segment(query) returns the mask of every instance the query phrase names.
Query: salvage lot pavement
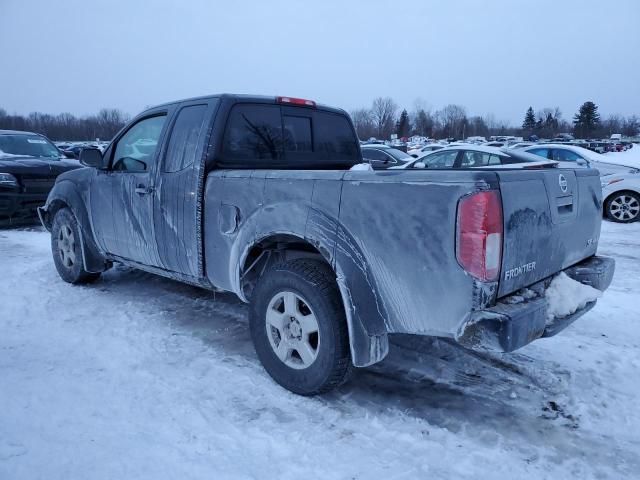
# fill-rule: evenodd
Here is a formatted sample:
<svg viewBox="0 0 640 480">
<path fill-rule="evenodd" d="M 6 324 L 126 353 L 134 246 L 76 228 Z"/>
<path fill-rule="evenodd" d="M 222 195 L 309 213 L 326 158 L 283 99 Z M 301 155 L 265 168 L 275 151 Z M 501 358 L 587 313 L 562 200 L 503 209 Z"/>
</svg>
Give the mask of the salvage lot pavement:
<svg viewBox="0 0 640 480">
<path fill-rule="evenodd" d="M 357 373 L 350 383 L 330 394 L 315 398 L 300 398 L 275 385 L 259 365 L 249 337 L 245 306 L 230 295 L 219 295 L 125 268 L 113 268 L 92 286 L 67 286 L 56 274 L 50 254 L 48 233 L 39 228 L 0 231 L 0 479 L 128 478 L 170 479 L 213 478 L 391 478 L 637 478 L 640 467 L 640 385 L 638 371 L 640 367 L 640 223 L 621 225 L 604 222 L 599 253 L 617 258 L 617 271 L 613 283 L 596 307 L 564 332 L 507 355 L 483 355 L 465 351 L 442 340 L 398 338 L 387 361 Z"/>
</svg>

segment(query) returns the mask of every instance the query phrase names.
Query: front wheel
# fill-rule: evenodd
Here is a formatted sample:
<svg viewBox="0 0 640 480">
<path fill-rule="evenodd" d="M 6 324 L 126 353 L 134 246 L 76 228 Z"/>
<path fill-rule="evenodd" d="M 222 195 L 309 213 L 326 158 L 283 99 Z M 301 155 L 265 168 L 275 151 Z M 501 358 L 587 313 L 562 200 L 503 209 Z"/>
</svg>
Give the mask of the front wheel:
<svg viewBox="0 0 640 480">
<path fill-rule="evenodd" d="M 66 208 L 62 208 L 56 212 L 51 231 L 51 245 L 54 262 L 59 275 L 66 282 L 75 284 L 92 282 L 100 276 L 100 273 L 93 273 L 85 271 L 82 256 L 80 230 L 76 218 L 70 210 Z"/>
<path fill-rule="evenodd" d="M 620 223 L 630 223 L 640 219 L 640 195 L 634 192 L 627 191 L 623 191 L 614 194 L 607 199 L 605 206 L 605 213 L 610 220 Z"/>
<path fill-rule="evenodd" d="M 342 384 L 347 378 L 352 367 L 345 314 L 333 272 L 325 263 L 307 259 L 297 259 L 282 263 L 269 270 L 259 281 L 252 295 L 249 317 L 252 338 L 259 359 L 270 376 L 284 388 L 301 395 L 313 395 L 326 392 Z"/>
</svg>

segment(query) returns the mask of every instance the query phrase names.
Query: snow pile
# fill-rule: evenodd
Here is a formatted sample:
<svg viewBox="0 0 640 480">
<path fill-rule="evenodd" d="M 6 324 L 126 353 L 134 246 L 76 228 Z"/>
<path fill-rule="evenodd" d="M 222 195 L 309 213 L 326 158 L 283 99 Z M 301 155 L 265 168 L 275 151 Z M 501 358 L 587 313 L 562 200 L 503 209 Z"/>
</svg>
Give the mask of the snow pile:
<svg viewBox="0 0 640 480">
<path fill-rule="evenodd" d="M 602 156 L 602 161 L 611 163 L 615 163 L 632 167 L 640 168 L 640 144 L 635 144 L 631 149 L 621 152 L 609 152 L 603 155 Z"/>
<path fill-rule="evenodd" d="M 585 285 L 569 277 L 563 272 L 555 277 L 546 291 L 545 296 L 547 300 L 547 318 L 551 320 L 556 317 L 564 317 L 574 313 L 589 303 L 596 300 L 602 296 L 602 292 L 588 285 Z"/>
<path fill-rule="evenodd" d="M 350 171 L 373 171 L 373 169 L 369 163 L 359 163 L 350 168 Z"/>
</svg>

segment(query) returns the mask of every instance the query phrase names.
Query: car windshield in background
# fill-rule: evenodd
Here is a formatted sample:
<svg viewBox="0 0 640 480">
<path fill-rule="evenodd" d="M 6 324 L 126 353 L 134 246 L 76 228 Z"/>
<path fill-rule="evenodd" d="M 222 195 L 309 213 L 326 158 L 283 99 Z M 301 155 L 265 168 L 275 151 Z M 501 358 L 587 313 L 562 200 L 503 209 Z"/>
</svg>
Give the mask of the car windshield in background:
<svg viewBox="0 0 640 480">
<path fill-rule="evenodd" d="M 391 149 L 387 149 L 384 151 L 395 158 L 395 159 L 406 162 L 409 161 L 414 160 L 414 157 L 400 150 L 393 148 L 389 148 Z"/>
<path fill-rule="evenodd" d="M 7 135 L 0 135 L 0 151 L 8 154 L 22 156 L 42 157 L 53 158 L 60 158 L 61 155 L 58 149 L 46 139 L 37 135 L 15 135 L 9 134 Z"/>
</svg>

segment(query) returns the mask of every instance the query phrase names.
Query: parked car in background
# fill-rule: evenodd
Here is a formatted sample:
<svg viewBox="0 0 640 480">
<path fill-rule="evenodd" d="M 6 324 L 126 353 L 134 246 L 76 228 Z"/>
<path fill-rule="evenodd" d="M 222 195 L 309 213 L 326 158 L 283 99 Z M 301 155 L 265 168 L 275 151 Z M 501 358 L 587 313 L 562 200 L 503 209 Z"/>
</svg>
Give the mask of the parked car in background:
<svg viewBox="0 0 640 480">
<path fill-rule="evenodd" d="M 558 162 L 545 161 L 534 155 L 523 152 L 517 149 L 502 149 L 478 145 L 468 144 L 449 147 L 429 154 L 414 160 L 399 168 L 457 169 L 502 167 L 507 166 L 514 168 L 526 167 L 531 168 L 538 167 L 555 166 Z"/>
<path fill-rule="evenodd" d="M 433 151 L 439 150 L 447 146 L 442 144 L 436 143 L 432 143 L 413 149 L 409 150 L 407 153 L 414 158 L 418 158 Z"/>
<path fill-rule="evenodd" d="M 384 145 L 370 144 L 361 146 L 361 149 L 363 160 L 371 164 L 374 169 L 385 169 L 387 168 L 401 166 L 410 161 L 413 160 L 413 157 L 402 151 L 392 147 Z"/>
<path fill-rule="evenodd" d="M 29 132 L 0 130 L 0 225 L 10 225 L 28 223 L 37 220 L 37 207 L 43 205 L 58 176 L 62 173 L 82 167 L 77 161 L 67 160 L 55 146 L 44 136 Z"/>
<path fill-rule="evenodd" d="M 29 156 L 43 158 L 72 158 L 71 155 L 67 155 L 54 144 L 48 138 L 43 135 L 27 131 L 7 130 L 0 130 L 0 151 L 7 154 Z"/>
<path fill-rule="evenodd" d="M 630 223 L 640 220 L 640 175 L 636 174 L 620 175 L 608 176 L 601 179 L 601 183 L 603 190 L 603 210 L 607 218 L 615 222 L 624 223 Z"/>
<path fill-rule="evenodd" d="M 514 149 L 518 149 L 527 147 L 532 146 L 537 144 L 533 142 L 517 142 L 519 143 L 515 143 L 508 146 L 508 148 Z"/>
<path fill-rule="evenodd" d="M 560 162 L 560 167 L 565 168 L 595 168 L 599 170 L 601 175 L 605 175 L 631 173 L 638 173 L 638 169 L 631 167 L 608 162 L 608 157 L 582 147 L 563 144 L 542 144 L 524 148 L 523 151 L 537 155 L 547 159 Z"/>
</svg>

